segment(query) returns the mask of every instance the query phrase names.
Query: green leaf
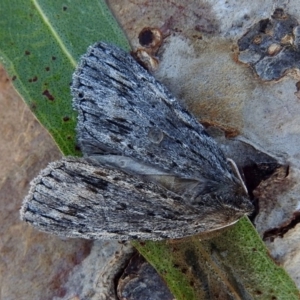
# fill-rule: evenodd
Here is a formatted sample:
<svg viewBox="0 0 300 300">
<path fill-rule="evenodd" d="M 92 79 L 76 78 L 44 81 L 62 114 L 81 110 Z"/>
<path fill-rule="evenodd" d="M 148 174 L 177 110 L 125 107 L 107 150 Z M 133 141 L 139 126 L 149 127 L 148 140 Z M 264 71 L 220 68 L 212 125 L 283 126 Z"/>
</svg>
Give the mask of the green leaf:
<svg viewBox="0 0 300 300">
<path fill-rule="evenodd" d="M 177 299 L 223 299 L 226 294 L 225 299 L 299 299 L 299 291 L 294 283 L 283 269 L 275 264 L 270 257 L 266 248 L 248 218 L 244 217 L 235 225 L 225 230 L 221 230 L 208 238 L 202 235 L 198 235 L 176 241 L 156 242 L 134 242 L 135 246 L 139 251 L 157 270 L 167 281 L 170 289 Z"/>
<path fill-rule="evenodd" d="M 18 91 L 42 124 L 50 133 L 63 153 L 67 155 L 80 155 L 75 146 L 75 137 L 76 115 L 71 106 L 70 85 L 72 74 L 80 55 L 84 53 L 89 45 L 100 40 L 108 41 L 128 50 L 131 49 L 128 42 L 112 16 L 103 0 L 78 1 L 49 1 L 1 0 L 0 33 L 0 56 Z M 272 262 L 264 245 L 247 219 L 243 219 L 238 224 L 213 239 L 201 241 L 198 236 L 178 241 L 135 243 L 140 252 L 151 262 L 167 282 L 177 299 L 209 299 L 215 295 L 230 295 L 235 299 L 298 299 L 298 291 L 295 285 L 283 270 Z"/>
<path fill-rule="evenodd" d="M 72 108 L 71 104 L 70 85 L 72 74 L 80 57 L 92 43 L 102 40 L 113 43 L 127 50 L 131 49 L 129 43 L 107 7 L 105 1 L 93 0 L 85 2 L 79 0 L 65 1 L 55 1 L 39 0 L 32 1 L 2 0 L 1 5 L 2 16 L 0 18 L 0 57 L 13 81 L 16 88 L 43 126 L 47 128 L 61 150 L 66 155 L 81 155 L 75 146 L 76 141 L 75 137 L 76 113 Z"/>
</svg>

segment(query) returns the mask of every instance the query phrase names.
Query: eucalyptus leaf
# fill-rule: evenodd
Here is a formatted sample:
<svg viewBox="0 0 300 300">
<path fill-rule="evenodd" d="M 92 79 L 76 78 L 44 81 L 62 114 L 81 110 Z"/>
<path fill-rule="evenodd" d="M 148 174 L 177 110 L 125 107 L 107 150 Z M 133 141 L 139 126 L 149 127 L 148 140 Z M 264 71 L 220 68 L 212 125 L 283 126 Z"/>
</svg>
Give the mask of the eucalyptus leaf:
<svg viewBox="0 0 300 300">
<path fill-rule="evenodd" d="M 199 235 L 177 241 L 134 243 L 139 251 L 158 271 L 167 280 L 170 289 L 177 299 L 293 299 L 299 299 L 299 292 L 294 283 L 283 269 L 275 264 L 248 218 L 244 217 L 235 225 L 225 230 L 223 229 L 207 235 Z"/>
<path fill-rule="evenodd" d="M 131 49 L 128 41 L 107 7 L 105 1 L 89 1 L 84 3 L 78 0 L 64 1 L 12 1 L 1 1 L 0 36 L 0 57 L 13 81 L 14 85 L 40 122 L 52 135 L 58 146 L 65 155 L 81 155 L 75 146 L 75 135 L 76 115 L 71 106 L 70 86 L 72 74 L 79 58 L 86 50 L 89 45 L 97 41 L 102 40 L 113 43 L 127 50 Z"/>
</svg>

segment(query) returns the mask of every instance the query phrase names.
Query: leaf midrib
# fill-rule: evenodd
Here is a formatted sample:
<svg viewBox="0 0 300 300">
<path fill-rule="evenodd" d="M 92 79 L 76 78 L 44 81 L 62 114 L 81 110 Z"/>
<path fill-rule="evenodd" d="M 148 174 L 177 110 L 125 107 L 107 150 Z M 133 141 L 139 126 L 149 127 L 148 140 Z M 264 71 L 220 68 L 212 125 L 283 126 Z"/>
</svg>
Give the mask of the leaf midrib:
<svg viewBox="0 0 300 300">
<path fill-rule="evenodd" d="M 52 25 L 47 16 L 42 9 L 37 0 L 32 0 L 33 3 L 40 15 L 45 24 L 47 25 L 54 37 L 57 41 L 63 52 L 69 60 L 72 66 L 75 68 L 77 64 L 76 60 L 72 57 L 71 53 L 70 53 L 60 37 Z"/>
</svg>

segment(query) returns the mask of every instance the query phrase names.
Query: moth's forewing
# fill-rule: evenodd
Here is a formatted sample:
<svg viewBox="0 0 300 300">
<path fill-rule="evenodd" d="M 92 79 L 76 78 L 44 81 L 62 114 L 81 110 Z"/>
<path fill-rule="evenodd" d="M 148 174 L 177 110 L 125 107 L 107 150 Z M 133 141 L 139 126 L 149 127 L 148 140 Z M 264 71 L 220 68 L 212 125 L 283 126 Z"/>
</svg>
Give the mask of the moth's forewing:
<svg viewBox="0 0 300 300">
<path fill-rule="evenodd" d="M 79 115 L 77 131 L 81 149 L 86 156 L 102 154 L 114 154 L 128 156 L 158 167 L 183 177 L 194 178 L 205 178 L 209 180 L 226 183 L 232 181 L 232 172 L 222 152 L 215 142 L 206 132 L 201 124 L 190 114 L 183 107 L 167 90 L 167 89 L 133 59 L 129 54 L 118 48 L 99 43 L 88 48 L 87 54 L 83 55 L 73 76 L 73 82 L 71 88 L 74 108 L 78 111 Z"/>
</svg>

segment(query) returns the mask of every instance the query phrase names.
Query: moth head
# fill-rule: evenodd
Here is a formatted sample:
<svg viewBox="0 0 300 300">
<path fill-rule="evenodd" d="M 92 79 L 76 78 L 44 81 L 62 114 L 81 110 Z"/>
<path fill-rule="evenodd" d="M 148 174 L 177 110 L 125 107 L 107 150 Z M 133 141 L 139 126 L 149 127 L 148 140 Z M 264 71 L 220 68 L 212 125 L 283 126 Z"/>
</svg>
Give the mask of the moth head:
<svg viewBox="0 0 300 300">
<path fill-rule="evenodd" d="M 247 215 L 252 213 L 254 208 L 250 200 L 243 187 L 239 185 L 235 185 L 233 186 L 224 186 L 219 189 L 218 190 L 204 195 L 200 195 L 192 201 L 192 205 L 200 211 L 201 217 L 211 229 L 215 229 L 228 226 L 238 221 L 242 216 Z"/>
</svg>

